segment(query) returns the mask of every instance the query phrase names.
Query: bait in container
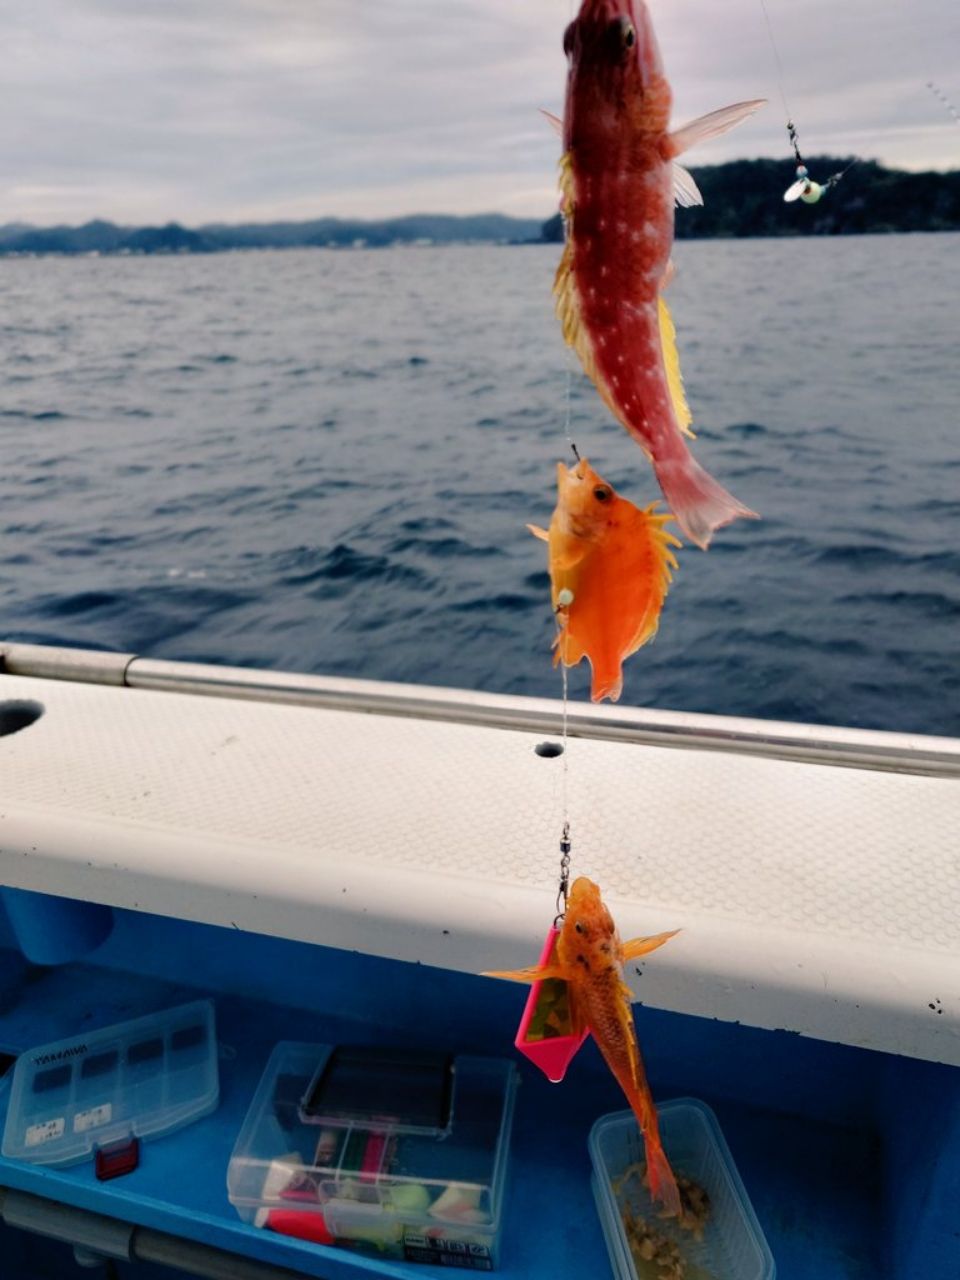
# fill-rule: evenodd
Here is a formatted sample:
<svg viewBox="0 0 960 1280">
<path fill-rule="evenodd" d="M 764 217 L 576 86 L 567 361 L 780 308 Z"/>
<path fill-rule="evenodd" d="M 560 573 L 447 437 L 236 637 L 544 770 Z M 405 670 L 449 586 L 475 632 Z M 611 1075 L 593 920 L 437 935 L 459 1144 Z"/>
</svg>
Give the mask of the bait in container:
<svg viewBox="0 0 960 1280">
<path fill-rule="evenodd" d="M 700 1239 L 673 1220 L 661 1217 L 638 1173 L 629 1174 L 645 1163 L 644 1145 L 635 1116 L 629 1110 L 602 1117 L 593 1125 L 588 1142 L 593 1168 L 593 1191 L 616 1280 L 750 1280 L 774 1280 L 777 1268 L 713 1111 L 697 1099 L 678 1099 L 658 1107 L 660 1135 L 677 1179 L 689 1178 L 706 1192 L 710 1207 Z M 632 1251 L 624 1214 L 633 1222 L 645 1222 L 658 1237 L 674 1247 L 680 1263 L 659 1265 L 636 1256 L 636 1234 Z"/>
</svg>

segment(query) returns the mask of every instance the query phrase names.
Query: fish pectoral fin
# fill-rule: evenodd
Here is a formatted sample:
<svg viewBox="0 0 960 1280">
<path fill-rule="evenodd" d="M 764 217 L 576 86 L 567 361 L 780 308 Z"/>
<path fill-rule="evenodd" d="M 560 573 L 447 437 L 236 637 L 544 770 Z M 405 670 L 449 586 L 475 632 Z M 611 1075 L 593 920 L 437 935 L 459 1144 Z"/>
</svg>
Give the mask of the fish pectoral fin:
<svg viewBox="0 0 960 1280">
<path fill-rule="evenodd" d="M 660 285 L 660 292 L 665 291 L 673 281 L 676 275 L 676 267 L 672 258 L 668 260 Z"/>
<path fill-rule="evenodd" d="M 550 965 L 546 966 L 533 966 L 523 969 L 508 971 L 485 971 L 482 976 L 529 984 L 549 979 L 563 979 L 563 974 L 557 965 Z"/>
<path fill-rule="evenodd" d="M 673 169 L 674 197 L 677 205 L 686 208 L 704 205 L 704 200 L 695 180 L 690 172 L 677 162 L 674 162 Z"/>
<path fill-rule="evenodd" d="M 539 539 L 548 542 L 549 540 L 549 533 L 541 527 L 528 523 L 526 526 L 529 532 Z"/>
<path fill-rule="evenodd" d="M 737 103 L 715 111 L 694 120 L 667 135 L 666 142 L 669 155 L 665 155 L 664 159 L 672 159 L 690 149 L 699 143 L 724 134 L 745 120 L 766 103 L 766 98 Z"/>
<path fill-rule="evenodd" d="M 563 131 L 563 120 L 555 114 L 543 108 L 539 108 L 540 113 L 544 116 L 558 135 L 562 135 Z"/>
<path fill-rule="evenodd" d="M 625 963 L 637 959 L 654 951 L 678 934 L 681 930 L 675 930 L 648 937 L 642 937 L 630 940 L 622 945 L 622 956 Z"/>
</svg>

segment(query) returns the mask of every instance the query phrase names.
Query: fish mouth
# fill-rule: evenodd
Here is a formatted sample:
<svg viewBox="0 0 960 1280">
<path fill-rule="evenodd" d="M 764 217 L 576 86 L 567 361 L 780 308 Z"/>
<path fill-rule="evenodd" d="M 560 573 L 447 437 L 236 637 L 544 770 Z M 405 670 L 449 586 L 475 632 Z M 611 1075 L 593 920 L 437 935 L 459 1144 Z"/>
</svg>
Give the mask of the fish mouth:
<svg viewBox="0 0 960 1280">
<path fill-rule="evenodd" d="M 557 463 L 557 477 L 558 491 L 561 499 L 567 494 L 572 487 L 581 483 L 586 479 L 589 472 L 589 465 L 586 459 L 581 458 L 572 466 L 568 468 L 563 462 Z"/>
</svg>

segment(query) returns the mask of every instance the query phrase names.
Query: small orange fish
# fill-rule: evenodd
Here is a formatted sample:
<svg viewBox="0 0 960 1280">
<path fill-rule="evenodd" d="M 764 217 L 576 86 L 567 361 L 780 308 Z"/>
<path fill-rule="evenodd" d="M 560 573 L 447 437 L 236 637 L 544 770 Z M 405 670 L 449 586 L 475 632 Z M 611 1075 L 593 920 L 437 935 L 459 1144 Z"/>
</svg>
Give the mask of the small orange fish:
<svg viewBox="0 0 960 1280">
<path fill-rule="evenodd" d="M 677 561 L 671 549 L 682 544 L 662 527 L 672 517 L 654 513 L 654 503 L 644 511 L 618 495 L 583 459 L 570 469 L 558 463 L 558 502 L 548 532 L 529 524 L 528 529 L 548 543 L 553 605 L 561 624 L 554 661 L 573 667 L 586 655 L 592 667 L 591 699 L 596 703 L 606 697 L 617 702 L 622 690 L 622 662 L 655 636 L 661 612 Z"/>
<path fill-rule="evenodd" d="M 525 983 L 558 978 L 566 983 L 574 1035 L 588 1028 L 636 1116 L 644 1137 L 651 1195 L 663 1204 L 667 1215 L 680 1215 L 681 1204 L 678 1186 L 660 1140 L 656 1110 L 640 1056 L 631 1007 L 632 994 L 623 979 L 623 965 L 657 949 L 675 935 L 675 931 L 622 943 L 609 911 L 602 902 L 597 884 L 582 876 L 571 887 L 562 929 L 551 963 L 522 970 L 494 972 L 485 975 Z"/>
</svg>

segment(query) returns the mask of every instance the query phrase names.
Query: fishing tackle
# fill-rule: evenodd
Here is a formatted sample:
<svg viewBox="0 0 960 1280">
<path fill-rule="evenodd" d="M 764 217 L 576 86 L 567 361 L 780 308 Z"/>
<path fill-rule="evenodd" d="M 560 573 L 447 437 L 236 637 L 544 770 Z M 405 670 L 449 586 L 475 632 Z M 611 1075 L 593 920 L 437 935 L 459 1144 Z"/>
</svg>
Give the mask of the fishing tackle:
<svg viewBox="0 0 960 1280">
<path fill-rule="evenodd" d="M 800 200 L 808 204 L 816 204 L 831 190 L 836 186 L 856 162 L 856 158 L 843 170 L 832 175 L 822 184 L 812 179 L 800 149 L 798 133 L 789 108 L 784 87 L 784 71 L 765 0 L 760 0 L 770 42 L 777 68 L 779 89 L 787 120 L 786 126 L 789 140 L 796 160 L 796 180 L 783 195 L 784 202 L 791 203 Z"/>
</svg>

